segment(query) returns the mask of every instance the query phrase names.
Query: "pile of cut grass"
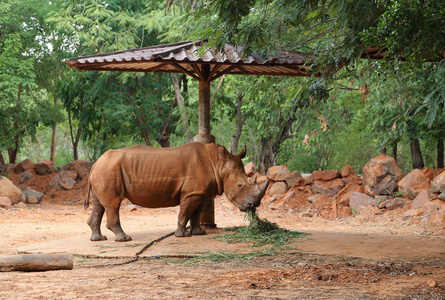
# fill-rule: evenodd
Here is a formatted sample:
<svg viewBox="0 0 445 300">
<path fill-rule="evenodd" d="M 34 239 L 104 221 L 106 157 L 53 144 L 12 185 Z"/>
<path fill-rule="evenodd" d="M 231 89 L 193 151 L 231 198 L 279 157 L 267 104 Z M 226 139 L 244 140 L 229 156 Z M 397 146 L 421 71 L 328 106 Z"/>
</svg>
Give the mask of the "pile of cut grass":
<svg viewBox="0 0 445 300">
<path fill-rule="evenodd" d="M 228 243 L 253 243 L 252 247 L 260 247 L 266 245 L 271 245 L 278 248 L 282 248 L 286 245 L 297 240 L 305 236 L 305 234 L 281 228 L 276 224 L 265 219 L 260 219 L 256 212 L 256 208 L 251 208 L 246 211 L 245 219 L 250 222 L 248 226 L 226 228 L 227 231 L 234 231 L 234 233 L 215 237 Z"/>
</svg>

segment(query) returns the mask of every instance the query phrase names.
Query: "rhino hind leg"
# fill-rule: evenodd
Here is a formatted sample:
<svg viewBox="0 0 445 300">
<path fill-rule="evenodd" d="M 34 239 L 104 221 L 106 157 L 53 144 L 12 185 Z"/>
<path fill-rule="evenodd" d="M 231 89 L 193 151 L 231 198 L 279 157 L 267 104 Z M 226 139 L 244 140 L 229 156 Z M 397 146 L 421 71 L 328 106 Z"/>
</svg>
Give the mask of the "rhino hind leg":
<svg viewBox="0 0 445 300">
<path fill-rule="evenodd" d="M 133 239 L 125 233 L 122 228 L 120 223 L 119 214 L 119 206 L 115 207 L 114 206 L 112 207 L 106 207 L 105 211 L 107 216 L 107 222 L 106 227 L 110 230 L 115 234 L 115 241 L 119 242 L 123 242 L 130 241 Z"/>
<path fill-rule="evenodd" d="M 175 236 L 180 237 L 189 237 L 192 235 L 201 235 L 205 234 L 205 230 L 201 228 L 199 224 L 202 207 L 202 202 L 200 198 L 196 197 L 191 197 L 182 200 L 180 204 L 180 209 L 178 219 L 178 227 L 175 233 Z M 191 224 L 191 230 L 189 231 L 185 228 L 189 220 Z"/>
<path fill-rule="evenodd" d="M 101 231 L 100 226 L 103 216 L 105 209 L 100 203 L 97 198 L 93 197 L 92 200 L 93 208 L 87 223 L 90 227 L 92 231 L 92 234 L 90 238 L 91 241 L 98 241 L 107 240 L 106 236 L 102 235 Z"/>
</svg>

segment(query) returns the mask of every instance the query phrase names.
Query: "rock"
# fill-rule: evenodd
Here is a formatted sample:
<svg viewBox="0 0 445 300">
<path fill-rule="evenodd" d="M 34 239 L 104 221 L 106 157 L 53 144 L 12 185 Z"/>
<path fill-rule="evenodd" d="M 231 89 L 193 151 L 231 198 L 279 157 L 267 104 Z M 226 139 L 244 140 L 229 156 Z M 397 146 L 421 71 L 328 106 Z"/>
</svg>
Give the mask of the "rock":
<svg viewBox="0 0 445 300">
<path fill-rule="evenodd" d="M 51 161 L 47 160 L 42 160 L 44 161 L 40 161 L 35 165 L 36 171 L 36 173 L 39 175 L 48 175 L 57 172 L 57 168 L 55 166 Z"/>
<path fill-rule="evenodd" d="M 445 223 L 445 202 L 441 200 L 434 200 L 429 202 L 423 206 L 423 217 L 421 221 L 421 223 L 425 224 L 428 223 L 432 223 L 438 225 L 444 225 Z"/>
<path fill-rule="evenodd" d="M 397 183 L 401 179 L 403 175 L 394 158 L 383 155 L 372 158 L 364 167 L 363 170 L 363 184 L 365 193 L 372 196 L 376 195 L 376 189 L 380 191 L 389 187 L 388 182 L 384 183 L 386 188 L 379 186 L 380 182 L 388 176 L 392 176 L 386 180 L 388 181 L 391 178 Z M 394 184 L 394 188 L 397 189 L 397 184 Z M 390 192 L 397 191 L 394 190 Z"/>
<path fill-rule="evenodd" d="M 371 206 L 375 206 L 375 198 L 366 194 L 357 192 L 354 192 L 350 197 L 349 205 L 353 211 L 354 212 L 359 212 L 365 209 L 366 207 Z"/>
<path fill-rule="evenodd" d="M 28 170 L 35 169 L 35 163 L 28 159 L 26 159 L 16 165 L 14 168 L 14 172 L 18 174 L 19 174 Z"/>
<path fill-rule="evenodd" d="M 58 173 L 57 177 L 61 178 L 59 179 L 71 178 L 75 180 L 76 180 L 78 176 L 77 172 L 70 170 L 66 170 Z"/>
<path fill-rule="evenodd" d="M 20 202 L 15 205 L 14 206 L 14 207 L 21 208 L 27 208 L 27 206 L 25 202 Z"/>
<path fill-rule="evenodd" d="M 29 201 L 29 197 L 33 197 L 36 198 L 38 204 L 39 203 L 43 200 L 44 195 L 45 194 L 31 189 L 28 189 L 22 192 L 25 197 L 27 202 L 30 203 L 32 202 Z M 35 204 L 35 203 L 31 203 L 33 204 Z"/>
<path fill-rule="evenodd" d="M 261 175 L 257 177 L 257 183 L 263 183 L 269 179 L 264 175 Z M 259 174 L 258 172 L 257 174 Z"/>
<path fill-rule="evenodd" d="M 393 191 L 397 190 L 397 177 L 392 175 L 388 175 L 382 179 L 376 186 L 375 184 L 374 191 L 375 195 L 390 195 L 394 192 Z"/>
<path fill-rule="evenodd" d="M 10 199 L 7 197 L 2 196 L 1 198 L 0 196 L 0 208 L 4 208 L 8 209 L 12 207 L 12 204 L 11 199 Z"/>
<path fill-rule="evenodd" d="M 341 177 L 344 178 L 348 177 L 349 175 L 354 174 L 354 171 L 352 166 L 351 165 L 347 165 L 343 167 L 340 173 Z"/>
<path fill-rule="evenodd" d="M 430 189 L 431 186 L 427 178 L 423 175 L 422 171 L 418 169 L 414 169 L 409 173 L 401 180 L 399 181 L 398 185 L 400 190 L 407 195 L 410 199 L 414 199 L 420 192 L 420 191 Z"/>
<path fill-rule="evenodd" d="M 257 167 L 251 162 L 249 162 L 249 163 L 245 165 L 244 170 L 245 168 L 245 172 L 249 177 L 254 175 L 257 171 Z"/>
<path fill-rule="evenodd" d="M 339 178 L 329 181 L 315 180 L 313 185 L 312 185 L 311 189 L 314 194 L 323 194 L 328 196 L 331 197 L 335 196 L 345 185 L 343 181 Z"/>
<path fill-rule="evenodd" d="M 441 193 L 438 197 L 440 200 L 445 201 L 445 191 Z"/>
<path fill-rule="evenodd" d="M 364 191 L 361 185 L 356 185 L 353 187 L 348 191 L 342 195 L 341 196 L 338 203 L 342 206 L 346 206 L 349 207 L 350 205 L 350 199 L 351 195 L 355 192 L 363 193 Z"/>
<path fill-rule="evenodd" d="M 389 210 L 391 210 L 399 208 L 406 206 L 409 202 L 406 200 L 402 198 L 395 198 L 393 199 L 389 199 L 378 204 L 378 208 L 380 209 L 385 208 Z"/>
<path fill-rule="evenodd" d="M 91 168 L 91 164 L 86 162 L 82 160 L 77 160 L 73 162 L 65 165 L 60 168 L 61 171 L 65 171 L 68 170 L 76 172 L 78 178 L 82 179 L 87 177 Z M 76 179 L 78 179 L 77 178 L 73 178 Z"/>
<path fill-rule="evenodd" d="M 303 177 L 302 176 L 298 171 L 294 171 L 286 176 L 284 180 L 289 188 L 293 187 L 295 185 L 300 185 L 300 181 Z"/>
<path fill-rule="evenodd" d="M 341 177 L 341 174 L 336 170 L 327 170 L 325 171 L 316 171 L 312 172 L 312 177 L 313 175 L 314 180 L 320 180 L 327 181 Z"/>
<path fill-rule="evenodd" d="M 281 195 L 286 193 L 288 189 L 287 190 L 287 186 L 285 182 L 274 182 L 269 190 L 269 194 L 272 196 L 277 195 Z"/>
<path fill-rule="evenodd" d="M 26 171 L 22 173 L 19 178 L 19 181 L 21 184 L 26 182 L 27 181 L 31 178 L 33 177 L 33 173 L 29 171 Z"/>
<path fill-rule="evenodd" d="M 307 199 L 309 202 L 314 203 L 315 203 L 321 200 L 325 200 L 325 199 L 329 198 L 329 197 L 323 194 L 313 194 L 315 195 L 308 196 Z"/>
<path fill-rule="evenodd" d="M 3 176 L 0 176 L 0 197 L 8 197 L 11 201 L 12 205 L 16 204 L 20 202 L 22 198 L 22 192 L 7 178 Z"/>
<path fill-rule="evenodd" d="M 414 209 L 422 208 L 425 204 L 429 202 L 431 198 L 430 196 L 430 192 L 426 190 L 423 190 L 418 194 L 414 200 L 411 205 L 411 208 Z"/>
<path fill-rule="evenodd" d="M 304 177 L 304 185 L 310 185 L 314 183 L 314 179 L 312 175 L 307 175 L 309 176 Z"/>
<path fill-rule="evenodd" d="M 436 280 L 432 279 L 430 279 L 429 281 L 428 279 L 427 285 L 432 288 L 437 287 L 438 287 L 438 284 Z"/>
<path fill-rule="evenodd" d="M 61 179 L 59 182 L 59 184 L 62 188 L 66 190 L 70 190 L 73 189 L 74 185 L 76 182 L 73 178 L 68 177 Z"/>
<path fill-rule="evenodd" d="M 411 209 L 405 212 L 404 215 L 405 216 L 412 216 L 410 217 L 418 216 L 422 215 L 423 211 L 423 209 L 421 208 L 417 208 L 415 209 Z"/>
<path fill-rule="evenodd" d="M 443 193 L 441 192 L 445 191 L 445 172 L 442 172 L 441 174 L 434 178 L 431 182 L 431 192 L 434 193 Z"/>
<path fill-rule="evenodd" d="M 266 176 L 270 179 L 274 181 L 284 181 L 287 175 L 291 173 L 285 165 L 280 165 L 282 166 L 274 166 L 268 169 Z"/>
<path fill-rule="evenodd" d="M 30 204 L 37 204 L 39 203 L 38 199 L 34 196 L 31 196 L 27 197 L 27 202 Z"/>
<path fill-rule="evenodd" d="M 137 211 L 140 207 L 140 206 L 135 205 L 131 204 L 129 205 L 128 205 L 124 207 L 124 211 L 129 212 Z"/>
<path fill-rule="evenodd" d="M 425 167 L 421 170 L 422 172 L 422 174 L 429 180 L 427 181 L 432 181 L 435 176 L 434 175 L 434 171 L 432 169 Z"/>
</svg>

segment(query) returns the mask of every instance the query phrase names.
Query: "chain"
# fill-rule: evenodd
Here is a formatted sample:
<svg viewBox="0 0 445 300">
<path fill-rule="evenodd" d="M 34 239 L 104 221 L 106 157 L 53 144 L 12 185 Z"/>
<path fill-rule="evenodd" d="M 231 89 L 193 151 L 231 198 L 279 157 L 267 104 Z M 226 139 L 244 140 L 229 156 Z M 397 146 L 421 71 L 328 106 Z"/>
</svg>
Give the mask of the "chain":
<svg viewBox="0 0 445 300">
<path fill-rule="evenodd" d="M 134 257 L 126 261 L 119 263 L 115 263 L 100 265 L 88 266 L 84 266 L 84 268 L 100 268 L 112 266 L 117 266 L 129 264 L 137 261 L 138 260 L 140 255 L 147 249 L 156 243 L 161 241 L 166 238 L 171 236 L 175 234 L 174 230 L 173 232 L 167 234 L 156 239 L 152 241 L 146 245 L 139 251 L 134 255 Z"/>
</svg>

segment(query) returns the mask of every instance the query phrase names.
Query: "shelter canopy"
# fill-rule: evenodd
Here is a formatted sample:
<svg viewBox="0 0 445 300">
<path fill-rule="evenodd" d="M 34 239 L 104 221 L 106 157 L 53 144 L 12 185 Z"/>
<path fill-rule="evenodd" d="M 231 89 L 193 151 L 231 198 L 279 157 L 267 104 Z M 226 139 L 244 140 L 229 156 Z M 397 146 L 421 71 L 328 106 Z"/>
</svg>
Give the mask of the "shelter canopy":
<svg viewBox="0 0 445 300">
<path fill-rule="evenodd" d="M 211 81 L 225 74 L 256 75 L 294 76 L 311 76 L 310 72 L 311 53 L 306 53 L 290 51 L 281 51 L 276 55 L 264 58 L 257 54 L 247 56 L 243 54 L 244 47 L 235 47 L 226 43 L 223 53 L 217 52 L 214 48 L 204 49 L 198 56 L 198 51 L 206 44 L 205 40 L 194 43 L 190 41 L 179 43 L 160 45 L 81 57 L 71 58 L 66 61 L 69 66 L 78 70 L 142 72 L 177 73 L 184 73 L 198 80 Z M 202 70 L 202 65 L 210 65 L 210 71 L 207 75 Z"/>
</svg>

